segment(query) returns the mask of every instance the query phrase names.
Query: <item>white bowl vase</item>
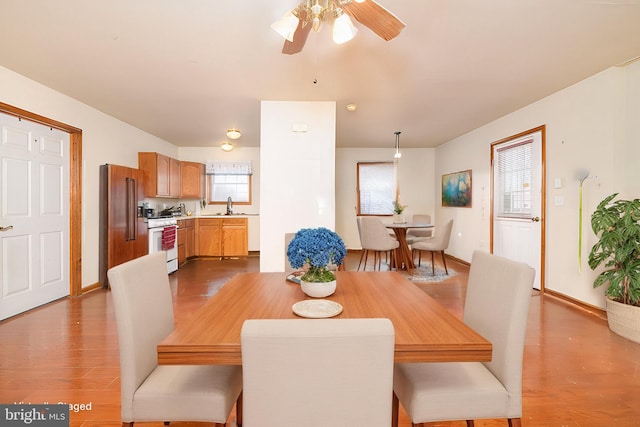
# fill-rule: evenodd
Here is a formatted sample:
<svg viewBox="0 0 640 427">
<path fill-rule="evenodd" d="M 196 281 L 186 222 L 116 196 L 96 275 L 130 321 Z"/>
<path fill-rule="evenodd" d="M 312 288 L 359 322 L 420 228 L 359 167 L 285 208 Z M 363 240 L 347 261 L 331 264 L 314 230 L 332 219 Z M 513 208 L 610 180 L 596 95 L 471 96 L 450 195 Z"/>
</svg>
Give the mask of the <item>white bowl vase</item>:
<svg viewBox="0 0 640 427">
<path fill-rule="evenodd" d="M 308 282 L 301 280 L 300 285 L 303 292 L 307 295 L 311 297 L 317 298 L 321 298 L 326 297 L 331 295 L 335 292 L 336 288 L 336 280 L 329 282 Z"/>
</svg>

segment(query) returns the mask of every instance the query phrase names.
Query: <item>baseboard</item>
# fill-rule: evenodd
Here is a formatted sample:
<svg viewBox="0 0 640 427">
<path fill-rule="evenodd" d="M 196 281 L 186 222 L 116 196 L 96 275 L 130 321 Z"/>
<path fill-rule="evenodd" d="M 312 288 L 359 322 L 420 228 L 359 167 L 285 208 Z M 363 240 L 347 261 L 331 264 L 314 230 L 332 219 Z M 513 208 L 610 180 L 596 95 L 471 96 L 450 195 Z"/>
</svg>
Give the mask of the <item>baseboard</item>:
<svg viewBox="0 0 640 427">
<path fill-rule="evenodd" d="M 463 265 L 470 266 L 470 263 L 461 259 L 455 257 L 450 255 L 445 252 L 445 254 L 446 258 Z"/>
<path fill-rule="evenodd" d="M 606 310 L 581 301 L 569 296 L 559 292 L 545 288 L 543 295 L 552 297 L 576 307 L 587 312 L 595 315 L 603 319 L 607 320 Z"/>
<path fill-rule="evenodd" d="M 93 284 L 86 287 L 83 287 L 81 290 L 81 295 L 95 290 L 98 289 L 102 289 L 102 287 L 101 283 L 97 282 Z"/>
</svg>

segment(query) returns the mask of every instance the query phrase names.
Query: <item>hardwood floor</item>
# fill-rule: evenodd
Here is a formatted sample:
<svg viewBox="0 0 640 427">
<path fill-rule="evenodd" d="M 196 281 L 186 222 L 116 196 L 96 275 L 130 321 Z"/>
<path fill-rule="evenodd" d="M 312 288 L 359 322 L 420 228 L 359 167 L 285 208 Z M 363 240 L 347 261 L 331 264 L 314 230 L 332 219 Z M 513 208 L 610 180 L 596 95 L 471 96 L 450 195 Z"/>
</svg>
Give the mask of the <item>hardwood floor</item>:
<svg viewBox="0 0 640 427">
<path fill-rule="evenodd" d="M 532 297 L 524 358 L 523 401 L 523 426 L 640 426 L 640 346 L 610 332 L 605 321 L 597 316 L 555 298 L 536 294 Z M 0 404 L 60 402 L 76 405 L 77 412 L 71 411 L 71 426 L 120 426 L 118 347 L 110 291 L 97 290 L 80 297 L 57 301 L 0 323 Z M 178 322 L 188 316 L 202 304 L 237 271 L 260 271 L 257 256 L 244 259 L 203 259 L 190 261 L 171 277 L 176 317 Z M 451 278 L 441 283 L 423 283 L 418 285 L 456 314 L 461 314 L 468 270 L 464 265 L 448 259 L 448 266 L 458 273 Z M 360 253 L 349 253 L 346 269 L 356 270 Z M 476 421 L 476 426 L 506 426 L 506 420 Z M 401 410 L 400 427 L 410 427 L 410 420 Z M 426 424 L 430 426 L 465 426 L 464 422 Z M 136 423 L 142 426 L 162 426 L 162 423 Z M 172 422 L 173 426 L 204 425 Z"/>
</svg>

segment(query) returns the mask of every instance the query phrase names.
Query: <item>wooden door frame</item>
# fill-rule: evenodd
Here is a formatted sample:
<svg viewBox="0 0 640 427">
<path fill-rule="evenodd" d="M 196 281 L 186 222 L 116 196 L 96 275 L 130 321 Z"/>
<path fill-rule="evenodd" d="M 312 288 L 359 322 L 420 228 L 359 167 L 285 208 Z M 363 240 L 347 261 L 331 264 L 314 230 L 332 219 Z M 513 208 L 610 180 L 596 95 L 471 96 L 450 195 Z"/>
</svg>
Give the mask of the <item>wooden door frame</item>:
<svg viewBox="0 0 640 427">
<path fill-rule="evenodd" d="M 0 102 L 0 112 L 9 115 L 64 131 L 70 134 L 70 152 L 69 189 L 70 193 L 69 204 L 69 218 L 70 224 L 69 237 L 70 241 L 69 258 L 69 266 L 70 296 L 74 297 L 82 294 L 82 268 L 81 264 L 82 256 L 82 140 L 82 130 L 77 128 L 31 112 Z"/>
<path fill-rule="evenodd" d="M 490 160 L 491 164 L 490 177 L 490 201 L 491 205 L 490 212 L 490 252 L 493 253 L 494 247 L 494 152 L 494 147 L 501 144 L 524 137 L 524 136 L 538 132 L 541 132 L 541 176 L 540 217 L 541 221 L 540 238 L 540 263 L 539 267 L 540 275 L 540 292 L 544 294 L 545 288 L 545 276 L 546 254 L 545 244 L 546 242 L 546 125 L 545 124 L 493 142 L 490 145 Z"/>
</svg>

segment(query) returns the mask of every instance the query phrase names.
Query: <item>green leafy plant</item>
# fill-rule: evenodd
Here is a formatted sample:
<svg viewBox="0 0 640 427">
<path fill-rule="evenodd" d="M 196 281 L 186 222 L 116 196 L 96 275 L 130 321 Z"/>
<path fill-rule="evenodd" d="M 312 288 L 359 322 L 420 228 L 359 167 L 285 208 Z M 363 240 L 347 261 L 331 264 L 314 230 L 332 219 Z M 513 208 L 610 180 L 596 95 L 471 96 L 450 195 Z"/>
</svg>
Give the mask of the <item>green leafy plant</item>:
<svg viewBox="0 0 640 427">
<path fill-rule="evenodd" d="M 396 214 L 401 214 L 404 210 L 406 207 L 406 205 L 404 205 L 400 204 L 398 200 L 394 200 L 393 203 L 393 212 Z"/>
<path fill-rule="evenodd" d="M 603 265 L 605 270 L 598 275 L 594 282 L 594 287 L 598 287 L 604 284 L 608 284 L 605 294 L 613 300 L 629 305 L 640 306 L 640 200 L 614 200 L 619 193 L 615 193 L 602 200 L 591 216 L 591 224 L 594 232 L 599 239 L 590 252 L 588 262 L 590 268 L 595 270 L 598 266 Z"/>
</svg>

